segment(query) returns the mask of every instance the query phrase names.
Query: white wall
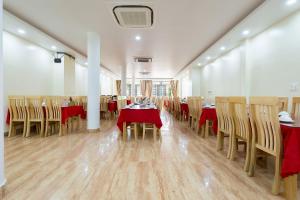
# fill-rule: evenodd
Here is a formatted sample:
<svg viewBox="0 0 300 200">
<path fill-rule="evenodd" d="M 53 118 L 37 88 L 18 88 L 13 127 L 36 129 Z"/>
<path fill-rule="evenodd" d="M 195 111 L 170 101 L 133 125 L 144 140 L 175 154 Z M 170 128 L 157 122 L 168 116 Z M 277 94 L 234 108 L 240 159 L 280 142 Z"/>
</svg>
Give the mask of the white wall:
<svg viewBox="0 0 300 200">
<path fill-rule="evenodd" d="M 53 60 L 53 53 L 21 38 L 4 31 L 3 33 L 4 65 L 4 95 L 5 103 L 4 101 L 5 110 L 7 110 L 7 99 L 9 95 L 65 95 L 64 86 L 66 79 L 72 80 L 72 84 L 75 79 L 75 91 L 73 90 L 74 95 L 87 95 L 87 68 L 76 63 L 75 66 L 75 73 L 65 73 L 64 65 L 64 61 L 60 64 L 55 64 Z M 110 75 L 106 69 L 106 73 L 100 76 L 102 77 L 100 85 L 102 86 L 102 94 L 113 94 L 113 87 L 114 77 Z M 74 77 L 67 77 L 72 75 Z"/>
<path fill-rule="evenodd" d="M 230 96 L 236 95 L 255 96 L 287 96 L 290 98 L 293 96 L 300 96 L 299 86 L 300 80 L 300 58 L 299 54 L 300 50 L 300 11 L 274 25 L 262 33 L 244 42 L 239 46 L 206 66 L 202 67 L 198 75 L 200 79 L 200 95 L 208 98 L 212 98 L 223 95 Z"/>
</svg>

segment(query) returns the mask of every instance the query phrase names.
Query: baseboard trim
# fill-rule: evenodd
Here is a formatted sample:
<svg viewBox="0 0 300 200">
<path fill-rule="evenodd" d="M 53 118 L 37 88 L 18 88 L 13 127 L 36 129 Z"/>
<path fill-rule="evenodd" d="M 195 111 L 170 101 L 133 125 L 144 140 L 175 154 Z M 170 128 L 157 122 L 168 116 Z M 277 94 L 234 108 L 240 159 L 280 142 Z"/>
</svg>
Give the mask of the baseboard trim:
<svg viewBox="0 0 300 200">
<path fill-rule="evenodd" d="M 96 133 L 100 132 L 100 128 L 96 128 L 98 129 L 88 129 L 87 132 L 90 133 Z"/>
</svg>

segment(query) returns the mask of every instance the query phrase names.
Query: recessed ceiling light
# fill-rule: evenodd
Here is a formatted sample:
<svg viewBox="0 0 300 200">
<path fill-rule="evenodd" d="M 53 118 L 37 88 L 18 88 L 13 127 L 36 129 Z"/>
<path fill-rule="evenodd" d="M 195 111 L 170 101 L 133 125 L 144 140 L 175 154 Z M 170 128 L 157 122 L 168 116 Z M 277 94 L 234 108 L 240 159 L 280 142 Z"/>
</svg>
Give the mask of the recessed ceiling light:
<svg viewBox="0 0 300 200">
<path fill-rule="evenodd" d="M 52 47 L 51 45 L 51 49 L 56 50 L 57 48 L 57 47 L 53 45 Z"/>
<path fill-rule="evenodd" d="M 18 29 L 18 33 L 23 35 L 26 34 L 26 31 L 22 29 Z"/>
<path fill-rule="evenodd" d="M 245 30 L 241 33 L 245 36 L 249 35 L 250 31 L 249 30 Z"/>
<path fill-rule="evenodd" d="M 88 62 L 85 62 L 85 65 L 88 65 Z"/>
<path fill-rule="evenodd" d="M 36 50 L 36 47 L 34 46 L 28 46 L 28 49 L 31 50 Z"/>
<path fill-rule="evenodd" d="M 141 40 L 141 36 L 136 36 L 135 39 L 136 41 L 140 41 Z"/>
<path fill-rule="evenodd" d="M 209 56 L 207 56 L 206 59 L 209 60 L 212 58 Z"/>
<path fill-rule="evenodd" d="M 203 64 L 199 63 L 196 65 L 200 66 Z"/>
<path fill-rule="evenodd" d="M 287 5 L 289 6 L 294 4 L 298 1 L 296 0 L 287 0 L 286 2 L 286 6 Z"/>
<path fill-rule="evenodd" d="M 226 50 L 226 48 L 227 47 L 223 46 L 219 49 L 222 51 Z"/>
</svg>

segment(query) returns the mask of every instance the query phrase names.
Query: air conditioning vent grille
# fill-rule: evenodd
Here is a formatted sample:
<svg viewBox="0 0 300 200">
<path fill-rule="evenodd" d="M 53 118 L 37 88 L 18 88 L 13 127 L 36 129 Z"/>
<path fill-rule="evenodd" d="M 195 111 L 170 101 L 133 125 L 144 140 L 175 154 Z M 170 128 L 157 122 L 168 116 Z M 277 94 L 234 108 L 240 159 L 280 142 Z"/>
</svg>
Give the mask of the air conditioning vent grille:
<svg viewBox="0 0 300 200">
<path fill-rule="evenodd" d="M 120 26 L 128 28 L 144 28 L 151 27 L 153 24 L 153 12 L 151 8 L 146 6 L 137 6 L 131 5 L 129 6 L 118 6 L 114 7 L 113 12 L 116 19 L 116 20 Z"/>
<path fill-rule="evenodd" d="M 134 59 L 135 62 L 146 63 L 151 63 L 152 62 L 152 58 L 146 57 L 138 57 Z"/>
</svg>

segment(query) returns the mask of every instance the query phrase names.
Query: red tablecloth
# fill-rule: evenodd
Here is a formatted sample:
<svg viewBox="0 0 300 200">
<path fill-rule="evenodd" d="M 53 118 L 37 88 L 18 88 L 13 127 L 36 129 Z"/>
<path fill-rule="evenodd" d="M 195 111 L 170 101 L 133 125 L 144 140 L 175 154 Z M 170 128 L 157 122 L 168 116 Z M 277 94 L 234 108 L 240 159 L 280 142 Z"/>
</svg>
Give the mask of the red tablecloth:
<svg viewBox="0 0 300 200">
<path fill-rule="evenodd" d="M 109 102 L 108 103 L 108 110 L 109 112 L 113 112 L 117 111 L 118 107 L 117 109 L 117 101 L 111 101 Z"/>
<path fill-rule="evenodd" d="M 282 164 L 281 175 L 283 178 L 291 175 L 300 173 L 300 127 L 293 127 L 281 124 L 281 129 L 283 141 L 283 159 Z"/>
<path fill-rule="evenodd" d="M 63 107 L 61 108 L 62 112 L 61 114 L 62 120 L 62 124 L 66 124 L 64 123 L 71 117 L 78 116 L 79 114 L 81 118 L 84 119 L 86 118 L 86 113 L 83 108 L 83 106 L 71 106 L 67 107 Z M 10 113 L 8 109 L 6 120 L 6 124 L 9 125 L 10 123 Z"/>
<path fill-rule="evenodd" d="M 127 100 L 127 105 L 130 105 L 132 103 L 131 100 Z"/>
<path fill-rule="evenodd" d="M 181 111 L 181 113 L 183 113 L 186 120 L 188 118 L 189 112 L 189 108 L 187 103 L 180 103 Z"/>
<path fill-rule="evenodd" d="M 78 116 L 79 114 L 81 118 L 84 119 L 86 118 L 86 114 L 84 110 L 83 106 L 70 106 L 68 107 L 63 107 L 61 108 L 62 112 L 61 114 L 62 120 L 61 119 L 62 124 L 66 124 L 64 123 L 71 117 Z"/>
<path fill-rule="evenodd" d="M 202 113 L 200 117 L 199 124 L 199 128 L 203 126 L 201 125 L 205 125 L 207 119 L 208 120 L 213 122 L 212 126 L 213 130 L 213 131 L 216 135 L 217 134 L 218 128 L 218 122 L 217 118 L 216 109 L 214 108 L 203 108 L 202 111 Z"/>
<path fill-rule="evenodd" d="M 159 110 L 155 109 L 122 109 L 119 116 L 117 123 L 118 128 L 122 131 L 121 132 L 123 131 L 123 124 L 124 122 L 129 123 L 135 122 L 140 123 L 148 123 L 155 124 L 158 129 L 160 129 L 162 126 L 162 122 L 160 118 L 160 115 Z"/>
</svg>

